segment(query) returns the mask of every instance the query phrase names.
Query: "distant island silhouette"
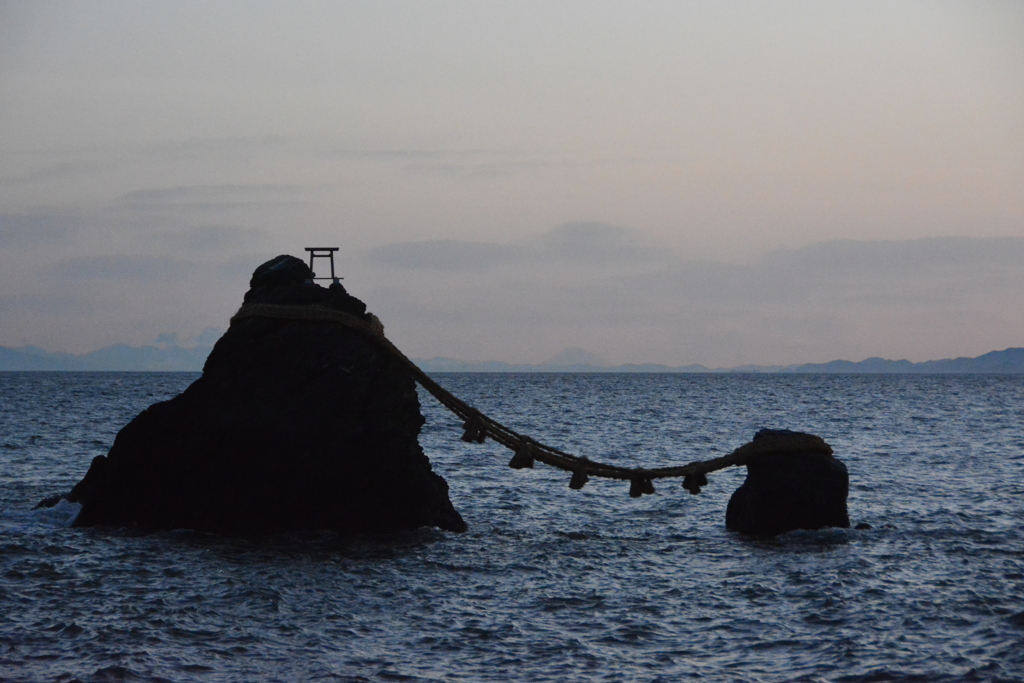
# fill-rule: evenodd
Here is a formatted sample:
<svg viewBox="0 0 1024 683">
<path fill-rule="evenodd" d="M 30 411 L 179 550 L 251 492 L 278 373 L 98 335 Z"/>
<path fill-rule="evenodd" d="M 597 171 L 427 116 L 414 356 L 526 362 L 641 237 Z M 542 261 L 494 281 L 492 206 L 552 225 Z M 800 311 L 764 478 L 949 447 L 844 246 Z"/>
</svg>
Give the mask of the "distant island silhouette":
<svg viewBox="0 0 1024 683">
<path fill-rule="evenodd" d="M 977 357 L 934 360 L 915 363 L 907 360 L 891 360 L 875 357 L 856 362 L 844 360 L 781 366 L 744 365 L 726 368 L 711 368 L 697 364 L 678 366 L 648 363 L 638 364 L 610 365 L 583 349 L 571 348 L 561 352 L 546 363 L 536 364 L 511 364 L 498 361 L 470 362 L 446 358 L 412 358 L 420 368 L 429 373 L 454 372 L 532 373 L 543 372 L 614 373 L 797 373 L 850 374 L 1024 374 L 1024 348 L 1011 348 L 987 353 Z M 50 352 L 31 346 L 16 348 L 0 346 L 0 371 L 201 371 L 212 346 L 182 347 L 171 345 L 133 347 L 121 344 L 80 355 Z"/>
</svg>

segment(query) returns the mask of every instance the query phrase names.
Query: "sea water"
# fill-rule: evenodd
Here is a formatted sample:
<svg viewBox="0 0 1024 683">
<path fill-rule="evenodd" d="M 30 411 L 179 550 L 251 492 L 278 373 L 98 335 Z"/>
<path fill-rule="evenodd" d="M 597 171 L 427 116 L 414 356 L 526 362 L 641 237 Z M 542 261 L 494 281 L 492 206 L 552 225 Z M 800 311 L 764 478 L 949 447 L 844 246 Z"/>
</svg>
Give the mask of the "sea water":
<svg viewBox="0 0 1024 683">
<path fill-rule="evenodd" d="M 420 441 L 470 528 L 464 535 L 428 530 L 382 538 L 343 538 L 324 532 L 241 540 L 197 533 L 70 528 L 77 505 L 32 510 L 41 498 L 70 489 L 136 413 L 183 390 L 197 375 L 185 373 L 0 373 L 0 679 L 19 681 L 676 681 L 692 679 L 762 681 L 1024 681 L 1024 376 L 501 374 L 437 374 L 439 383 L 497 420 L 550 445 L 598 460 L 633 466 L 673 465 L 727 454 L 765 427 L 802 430 L 823 436 L 850 470 L 850 521 L 871 523 L 873 530 L 832 529 L 754 541 L 724 530 L 725 505 L 746 474 L 741 468 L 715 473 L 701 495 L 691 496 L 675 481 L 657 481 L 657 494 L 632 500 L 626 483 L 593 480 L 580 492 L 567 489 L 569 474 L 544 467 L 516 471 L 505 466 L 511 454 L 493 443 L 463 444 L 459 422 L 426 394 L 420 394 L 427 420 Z"/>
</svg>

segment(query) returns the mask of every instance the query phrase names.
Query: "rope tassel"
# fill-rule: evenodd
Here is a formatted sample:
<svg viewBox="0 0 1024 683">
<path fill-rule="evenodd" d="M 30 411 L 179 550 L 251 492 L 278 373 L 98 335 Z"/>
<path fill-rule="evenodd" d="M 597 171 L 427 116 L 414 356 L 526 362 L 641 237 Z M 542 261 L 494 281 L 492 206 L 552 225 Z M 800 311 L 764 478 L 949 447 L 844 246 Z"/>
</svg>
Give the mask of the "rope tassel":
<svg viewBox="0 0 1024 683">
<path fill-rule="evenodd" d="M 707 486 L 708 482 L 706 475 L 703 473 L 697 473 L 699 474 L 687 475 L 683 479 L 682 487 L 694 495 L 701 493 L 701 487 Z"/>
<path fill-rule="evenodd" d="M 509 468 L 518 469 L 533 468 L 535 463 L 531 447 L 529 441 L 523 439 L 518 448 L 509 462 Z"/>
<path fill-rule="evenodd" d="M 656 493 L 651 478 L 635 478 L 630 480 L 631 482 L 629 494 L 632 498 L 638 498 L 646 494 L 650 495 Z"/>
<path fill-rule="evenodd" d="M 575 490 L 582 489 L 585 484 L 589 481 L 589 476 L 585 468 L 579 468 L 574 471 L 569 484 L 569 488 Z"/>
<path fill-rule="evenodd" d="M 478 418 L 476 416 L 468 418 L 464 424 L 464 433 L 461 438 L 463 442 L 469 442 L 484 443 L 487 434 L 485 429 Z"/>
</svg>

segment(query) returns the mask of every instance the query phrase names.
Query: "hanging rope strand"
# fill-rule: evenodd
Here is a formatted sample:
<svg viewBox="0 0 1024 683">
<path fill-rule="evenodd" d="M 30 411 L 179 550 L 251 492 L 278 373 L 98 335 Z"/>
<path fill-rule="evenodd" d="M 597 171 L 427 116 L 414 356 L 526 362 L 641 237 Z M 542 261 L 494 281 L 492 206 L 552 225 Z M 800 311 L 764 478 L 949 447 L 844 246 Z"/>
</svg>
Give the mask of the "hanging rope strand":
<svg viewBox="0 0 1024 683">
<path fill-rule="evenodd" d="M 368 320 L 323 306 L 313 305 L 244 304 L 231 319 L 231 323 L 251 317 L 317 322 L 335 322 L 364 334 L 386 350 L 409 370 L 418 383 L 445 407 L 465 422 L 463 440 L 481 442 L 489 438 L 515 452 L 510 465 L 515 468 L 532 467 L 534 460 L 572 473 L 571 488 L 581 488 L 590 476 L 631 481 L 630 495 L 635 497 L 654 492 L 652 480 L 684 477 L 683 486 L 692 493 L 699 493 L 701 487 L 707 484 L 706 474 L 732 466 L 745 465 L 750 454 L 746 446 L 724 456 L 680 466 L 650 469 L 622 467 L 603 463 L 576 456 L 534 440 L 515 431 L 460 400 L 442 387 L 405 356 L 385 335 L 382 323 L 370 313 Z"/>
</svg>

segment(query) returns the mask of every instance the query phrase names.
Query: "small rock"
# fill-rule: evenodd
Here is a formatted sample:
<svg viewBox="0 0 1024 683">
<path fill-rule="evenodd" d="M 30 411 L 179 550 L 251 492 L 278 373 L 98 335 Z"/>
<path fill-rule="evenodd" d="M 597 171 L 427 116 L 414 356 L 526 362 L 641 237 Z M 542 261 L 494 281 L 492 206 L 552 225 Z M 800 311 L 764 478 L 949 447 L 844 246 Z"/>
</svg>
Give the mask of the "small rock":
<svg viewBox="0 0 1024 683">
<path fill-rule="evenodd" d="M 828 527 L 848 528 L 850 524 L 847 511 L 848 475 L 846 466 L 833 456 L 832 448 L 822 439 L 814 435 L 786 430 L 762 429 L 755 435 L 754 440 L 739 449 L 747 454 L 747 479 L 731 496 L 726 513 L 726 525 L 729 530 L 752 536 L 772 536 L 796 529 L 818 529 Z"/>
</svg>

